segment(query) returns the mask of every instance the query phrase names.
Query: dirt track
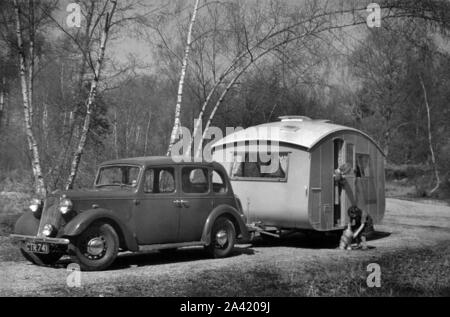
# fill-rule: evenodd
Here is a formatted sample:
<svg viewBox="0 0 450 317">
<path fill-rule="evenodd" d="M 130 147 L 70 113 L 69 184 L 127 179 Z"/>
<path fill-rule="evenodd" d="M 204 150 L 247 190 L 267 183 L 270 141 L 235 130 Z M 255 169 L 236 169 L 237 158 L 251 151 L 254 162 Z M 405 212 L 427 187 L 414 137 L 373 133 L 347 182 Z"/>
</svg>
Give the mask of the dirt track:
<svg viewBox="0 0 450 317">
<path fill-rule="evenodd" d="M 238 245 L 234 256 L 224 259 L 208 259 L 201 248 L 184 249 L 170 255 L 163 255 L 157 252 L 137 255 L 124 254 L 120 256 L 110 271 L 82 273 L 82 288 L 70 288 L 65 284 L 68 274 L 66 267 L 69 262 L 63 259 L 59 262 L 57 267 L 38 267 L 23 261 L 14 261 L 16 249 L 12 248 L 7 238 L 0 236 L 0 296 L 21 295 L 147 295 L 151 296 L 192 295 L 225 295 L 229 296 L 244 295 L 277 295 L 270 291 L 276 289 L 278 284 L 291 285 L 299 280 L 325 272 L 329 272 L 330 266 L 344 269 L 350 263 L 371 263 L 388 254 L 392 255 L 405 250 L 425 249 L 450 241 L 450 207 L 392 199 L 387 199 L 387 211 L 383 225 L 376 226 L 377 233 L 375 238 L 369 242 L 370 251 L 340 251 L 336 249 L 335 241 L 328 238 L 309 238 L 298 236 L 273 244 L 257 241 L 252 245 Z M 296 295 L 295 286 L 290 291 L 279 295 Z M 234 287 L 231 282 L 240 280 L 241 287 Z M 255 285 L 255 279 L 259 279 L 264 282 Z M 246 285 L 253 290 L 247 292 Z"/>
</svg>

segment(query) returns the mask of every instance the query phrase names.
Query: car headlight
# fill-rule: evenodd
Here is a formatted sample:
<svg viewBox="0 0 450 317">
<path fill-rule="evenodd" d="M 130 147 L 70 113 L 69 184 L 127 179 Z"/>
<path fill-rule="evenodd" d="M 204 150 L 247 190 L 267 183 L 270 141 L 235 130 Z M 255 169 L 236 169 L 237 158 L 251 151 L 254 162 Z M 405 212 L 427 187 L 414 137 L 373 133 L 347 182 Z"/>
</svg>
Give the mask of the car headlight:
<svg viewBox="0 0 450 317">
<path fill-rule="evenodd" d="M 66 214 L 72 210 L 73 205 L 70 199 L 66 198 L 62 198 L 60 202 L 59 209 L 62 214 Z"/>
<path fill-rule="evenodd" d="M 44 226 L 42 232 L 43 235 L 47 237 L 51 236 L 54 230 L 54 228 L 51 224 L 47 224 L 45 225 Z"/>
<path fill-rule="evenodd" d="M 34 214 L 37 214 L 42 210 L 43 202 L 41 199 L 34 198 L 31 202 L 29 208 Z"/>
</svg>

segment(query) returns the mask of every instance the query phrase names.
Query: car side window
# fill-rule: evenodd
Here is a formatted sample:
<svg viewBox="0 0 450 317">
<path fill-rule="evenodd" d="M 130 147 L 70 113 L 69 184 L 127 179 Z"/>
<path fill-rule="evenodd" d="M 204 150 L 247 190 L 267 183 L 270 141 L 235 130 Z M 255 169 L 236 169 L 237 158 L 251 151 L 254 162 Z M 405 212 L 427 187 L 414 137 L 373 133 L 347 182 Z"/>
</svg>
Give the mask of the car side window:
<svg viewBox="0 0 450 317">
<path fill-rule="evenodd" d="M 146 170 L 145 176 L 144 191 L 146 193 L 171 193 L 175 191 L 175 187 L 174 170 L 173 168 L 152 168 Z"/>
<path fill-rule="evenodd" d="M 226 192 L 226 184 L 223 176 L 222 173 L 219 172 L 215 170 L 214 169 L 212 175 L 212 179 L 213 191 L 216 193 L 222 193 Z"/>
<path fill-rule="evenodd" d="M 160 193 L 170 193 L 175 191 L 175 186 L 174 171 L 171 167 L 166 169 L 161 169 L 159 175 L 159 184 L 158 188 Z"/>
<path fill-rule="evenodd" d="M 208 174 L 208 168 L 188 167 L 184 167 L 182 170 L 182 188 L 183 192 L 188 193 L 207 193 L 209 189 Z"/>
<path fill-rule="evenodd" d="M 153 193 L 154 185 L 154 180 L 155 180 L 154 176 L 155 172 L 154 169 L 150 169 L 146 170 L 144 178 L 144 192 L 149 193 Z"/>
</svg>

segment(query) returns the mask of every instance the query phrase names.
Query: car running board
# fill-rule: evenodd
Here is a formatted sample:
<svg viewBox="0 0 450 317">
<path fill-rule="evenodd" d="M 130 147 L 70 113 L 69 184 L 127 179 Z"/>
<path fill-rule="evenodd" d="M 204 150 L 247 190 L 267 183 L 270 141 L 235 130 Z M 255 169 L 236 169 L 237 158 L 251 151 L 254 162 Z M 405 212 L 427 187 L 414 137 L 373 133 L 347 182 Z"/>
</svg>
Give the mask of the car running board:
<svg viewBox="0 0 450 317">
<path fill-rule="evenodd" d="M 139 251 L 148 251 L 166 249 L 180 248 L 184 247 L 197 246 L 202 246 L 206 245 L 205 242 L 199 241 L 195 241 L 191 242 L 177 243 L 163 244 L 159 244 L 147 245 L 139 246 Z"/>
</svg>

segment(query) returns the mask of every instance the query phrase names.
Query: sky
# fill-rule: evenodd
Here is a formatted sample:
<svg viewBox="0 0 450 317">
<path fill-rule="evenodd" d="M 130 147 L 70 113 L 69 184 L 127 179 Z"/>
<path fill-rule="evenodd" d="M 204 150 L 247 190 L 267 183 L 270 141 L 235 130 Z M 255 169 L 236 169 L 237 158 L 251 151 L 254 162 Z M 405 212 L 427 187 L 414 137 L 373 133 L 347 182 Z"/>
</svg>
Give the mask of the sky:
<svg viewBox="0 0 450 317">
<path fill-rule="evenodd" d="M 120 36 L 119 38 L 110 40 L 107 46 L 107 53 L 120 63 L 126 63 L 130 54 L 133 55 L 141 61 L 147 64 L 152 64 L 151 48 L 151 44 L 147 41 L 125 36 Z M 76 1 L 64 0 L 60 0 L 60 8 L 54 12 L 55 19 L 57 20 L 60 25 L 64 26 L 66 30 L 70 30 L 72 28 L 67 25 L 67 19 L 71 13 L 66 11 L 69 5 Z M 82 18 L 81 23 L 81 29 L 84 25 L 85 21 Z"/>
</svg>

